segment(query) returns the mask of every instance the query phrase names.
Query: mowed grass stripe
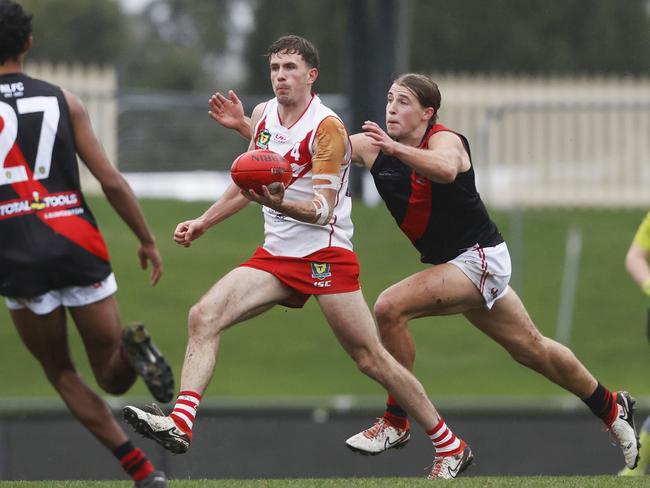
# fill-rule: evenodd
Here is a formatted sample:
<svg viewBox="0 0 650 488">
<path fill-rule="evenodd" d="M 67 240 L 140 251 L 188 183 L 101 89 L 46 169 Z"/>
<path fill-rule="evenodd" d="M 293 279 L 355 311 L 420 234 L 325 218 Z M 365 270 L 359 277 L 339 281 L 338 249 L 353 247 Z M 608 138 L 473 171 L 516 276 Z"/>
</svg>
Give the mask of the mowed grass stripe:
<svg viewBox="0 0 650 488">
<path fill-rule="evenodd" d="M 298 479 L 264 480 L 172 480 L 169 484 L 170 488 L 320 488 L 407 488 L 430 487 L 433 481 L 417 478 L 347 478 L 345 479 Z M 622 485 L 635 487 L 648 486 L 648 481 L 644 477 L 623 479 L 613 476 L 592 476 L 550 477 L 475 477 L 459 478 L 452 481 L 454 488 L 482 488 L 486 487 L 503 488 L 515 487 L 520 488 L 554 488 L 560 486 L 564 488 L 617 488 Z M 127 488 L 132 486 L 132 482 L 122 481 L 84 481 L 32 481 L 0 482 L 0 488 Z"/>
<path fill-rule="evenodd" d="M 601 382 L 613 389 L 625 388 L 637 396 L 650 395 L 650 384 L 647 380 L 647 343 L 644 336 L 647 301 L 623 270 L 623 258 L 644 211 L 535 210 L 523 212 L 523 257 L 515 271 L 524 273 L 519 292 L 542 333 L 554 337 L 562 279 L 566 233 L 574 224 L 582 228 L 584 245 L 578 283 L 571 347 Z M 177 222 L 199 216 L 211 203 L 144 200 L 142 205 L 156 235 L 165 262 L 165 273 L 157 288 L 149 287 L 147 272 L 140 271 L 136 255 L 137 241 L 104 200 L 92 197 L 89 202 L 107 239 L 120 288 L 118 295 L 124 321 L 143 320 L 179 375 L 187 337 L 186 324 L 188 309 L 219 278 L 250 256 L 263 237 L 260 208 L 252 204 L 240 214 L 213 228 L 187 250 L 173 243 L 171 237 Z M 303 310 L 291 310 L 280 307 L 225 332 L 215 376 L 206 394 L 207 398 L 277 396 L 365 395 L 384 396 L 380 387 L 360 373 L 338 344 L 312 299 Z M 438 395 L 561 395 L 566 393 L 540 376 L 514 363 L 508 354 L 460 317 L 440 317 L 415 320 L 411 326 L 418 348 L 416 372 L 433 399 Z M 354 240 L 361 264 L 361 279 L 365 297 L 371 306 L 383 289 L 413 273 L 426 268 L 383 206 L 370 209 L 356 202 L 352 211 L 356 227 Z M 3 379 L 3 397 L 38 397 L 55 395 L 36 363 L 22 345 L 5 311 L 0 314 L 0 339 L 4 346 L 0 361 L 0 370 L 13 371 Z M 78 336 L 71 325 L 72 351 L 83 376 L 94 383 Z M 507 212 L 491 212 L 513 249 L 518 247 L 510 229 L 511 215 Z M 149 396 L 140 381 L 130 393 L 135 396 Z"/>
</svg>

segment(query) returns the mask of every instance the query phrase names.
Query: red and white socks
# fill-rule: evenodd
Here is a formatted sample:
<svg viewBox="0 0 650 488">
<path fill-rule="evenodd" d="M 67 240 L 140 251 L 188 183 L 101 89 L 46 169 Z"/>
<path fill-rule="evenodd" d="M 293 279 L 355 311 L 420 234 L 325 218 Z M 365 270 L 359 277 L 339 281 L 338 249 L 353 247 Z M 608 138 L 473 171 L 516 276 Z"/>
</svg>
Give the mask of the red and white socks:
<svg viewBox="0 0 650 488">
<path fill-rule="evenodd" d="M 449 429 L 443 419 L 440 417 L 438 424 L 432 429 L 427 432 L 436 451 L 436 456 L 450 456 L 455 455 L 462 451 L 466 444 Z M 389 394 L 387 399 L 386 408 L 383 418 L 396 427 L 402 430 L 409 429 L 410 425 L 406 411 L 404 411 L 393 397 Z"/>
<path fill-rule="evenodd" d="M 438 423 L 433 429 L 427 431 L 436 451 L 436 456 L 451 456 L 459 453 L 464 447 L 464 442 L 453 433 L 447 426 L 443 419 L 441 417 Z"/>
<path fill-rule="evenodd" d="M 200 394 L 189 390 L 185 390 L 179 392 L 174 408 L 170 416 L 174 421 L 178 428 L 188 435 L 190 441 L 192 437 L 192 430 L 197 412 L 198 407 L 202 397 Z"/>
</svg>

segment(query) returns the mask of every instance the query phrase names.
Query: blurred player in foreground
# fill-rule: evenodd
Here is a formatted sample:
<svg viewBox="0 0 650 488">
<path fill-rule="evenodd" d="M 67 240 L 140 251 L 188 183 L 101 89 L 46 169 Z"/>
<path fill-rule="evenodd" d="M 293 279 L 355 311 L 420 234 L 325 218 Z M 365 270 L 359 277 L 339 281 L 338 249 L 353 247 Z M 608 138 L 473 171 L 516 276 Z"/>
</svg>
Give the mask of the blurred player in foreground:
<svg viewBox="0 0 650 488">
<path fill-rule="evenodd" d="M 180 223 L 174 234 L 175 242 L 187 247 L 211 227 L 240 211 L 252 200 L 262 205 L 265 222 L 265 242 L 250 259 L 223 277 L 191 309 L 189 315 L 189 337 L 182 372 L 179 397 L 170 415 L 126 406 L 125 417 L 138 432 L 155 440 L 173 452 L 182 453 L 189 448 L 197 409 L 214 371 L 221 334 L 229 327 L 259 314 L 279 304 L 301 308 L 310 296 L 314 295 L 334 334 L 360 370 L 384 386 L 428 433 L 436 450 L 430 478 L 454 478 L 472 462 L 472 453 L 468 446 L 450 430 L 432 405 L 419 381 L 393 358 L 381 344 L 373 318 L 360 289 L 358 260 L 352 249 L 351 199 L 347 194 L 350 159 L 349 139 L 340 118 L 324 105 L 311 89 L 318 75 L 318 53 L 311 43 L 297 36 L 284 36 L 269 48 L 270 76 L 275 98 L 256 106 L 252 116 L 253 135 L 248 149 L 270 149 L 282 155 L 293 165 L 293 181 L 272 195 L 265 186 L 262 195 L 233 186 L 199 218 Z"/>
<path fill-rule="evenodd" d="M 361 163 L 371 172 L 380 195 L 400 228 L 421 254 L 421 261 L 432 266 L 401 281 L 381 293 L 374 308 L 383 344 L 400 363 L 411 371 L 415 361 L 415 344 L 408 327 L 409 321 L 416 318 L 462 313 L 472 324 L 507 350 L 516 361 L 532 369 L 581 399 L 601 420 L 623 452 L 627 467 L 635 468 L 638 458 L 638 444 L 633 421 L 634 399 L 626 392 L 611 392 L 597 381 L 568 348 L 542 335 L 535 326 L 518 296 L 510 287 L 511 263 L 507 246 L 487 211 L 476 189 L 469 145 L 465 137 L 436 122 L 442 96 L 432 78 L 417 74 L 405 74 L 396 79 L 388 91 L 386 107 L 386 132 L 375 122 L 365 121 L 362 132 L 351 136 L 353 160 Z M 389 389 L 385 414 L 369 428 L 349 438 L 345 444 L 352 450 L 366 454 L 378 454 L 388 449 L 404 446 L 409 440 L 409 421 L 405 410 Z M 211 99 L 211 116 L 218 122 L 247 136 L 253 126 L 245 119 L 242 105 L 234 92 L 227 98 L 218 93 Z"/>
<path fill-rule="evenodd" d="M 638 284 L 641 290 L 646 296 L 650 298 L 650 267 L 649 263 L 650 255 L 650 212 L 648 212 L 639 227 L 634 237 L 625 259 L 625 268 L 634 281 Z M 618 474 L 625 476 L 641 476 L 645 474 L 650 460 L 650 416 L 645 421 L 641 428 L 640 435 L 640 443 L 641 443 L 639 464 L 637 468 L 633 470 L 626 467 Z M 650 311 L 647 319 L 650 321 Z"/>
<path fill-rule="evenodd" d="M 123 329 L 115 296 L 117 288 L 106 246 L 80 190 L 77 154 L 99 181 L 108 200 L 140 241 L 138 254 L 142 267 L 152 264 L 151 282 L 155 286 L 163 271 L 160 255 L 142 212 L 128 184 L 107 159 L 94 133 L 84 107 L 76 96 L 49 83 L 26 76 L 23 72 L 23 58 L 32 45 L 31 18 L 18 4 L 8 0 L 0 0 L 0 197 L 0 295 L 4 296 L 15 326 L 24 344 L 40 363 L 47 377 L 75 417 L 104 445 L 113 452 L 138 488 L 163 488 L 167 486 L 166 475 L 156 470 L 140 449 L 131 443 L 106 404 L 80 377 L 70 356 L 66 328 L 66 310 L 70 313 L 84 343 L 97 383 L 108 393 L 118 395 L 127 392 L 140 374 L 158 401 L 170 401 L 173 394 L 173 380 L 170 367 L 155 347 L 142 326 Z"/>
</svg>

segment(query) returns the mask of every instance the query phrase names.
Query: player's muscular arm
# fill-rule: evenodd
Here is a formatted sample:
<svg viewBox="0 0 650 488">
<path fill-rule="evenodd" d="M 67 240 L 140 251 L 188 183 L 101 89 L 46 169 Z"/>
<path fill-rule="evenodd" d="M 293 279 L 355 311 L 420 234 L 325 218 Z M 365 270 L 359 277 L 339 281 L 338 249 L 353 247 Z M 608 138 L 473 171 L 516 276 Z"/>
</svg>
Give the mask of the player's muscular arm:
<svg viewBox="0 0 650 488">
<path fill-rule="evenodd" d="M 201 215 L 198 218 L 182 222 L 177 225 L 173 236 L 174 242 L 188 248 L 192 242 L 201 236 L 211 227 L 223 221 L 243 209 L 250 202 L 240 192 L 239 188 L 235 185 L 231 184 L 220 198 Z"/>
<path fill-rule="evenodd" d="M 163 273 L 162 260 L 156 245 L 154 236 L 146 222 L 143 212 L 132 190 L 124 178 L 109 161 L 102 147 L 93 130 L 87 113 L 81 101 L 73 94 L 64 90 L 64 94 L 69 107 L 74 134 L 75 143 L 79 156 L 96 179 L 100 182 L 102 189 L 110 204 L 134 233 L 141 243 L 138 253 L 142 268 L 146 268 L 147 261 L 151 261 L 153 266 L 151 280 L 154 285 Z"/>
<path fill-rule="evenodd" d="M 420 174 L 435 182 L 446 184 L 454 181 L 458 173 L 467 171 L 471 165 L 468 155 L 459 136 L 448 131 L 436 133 L 429 139 L 427 148 L 423 149 L 406 145 L 394 140 L 375 123 L 368 121 L 363 125 L 364 134 L 371 139 L 371 143 L 380 149 L 386 154 L 396 157 L 401 161 L 414 169 Z"/>
<path fill-rule="evenodd" d="M 214 204 L 199 218 L 205 223 L 206 229 L 228 218 L 245 207 L 250 202 L 241 193 L 239 188 L 233 182 L 219 200 Z M 263 112 L 264 104 L 260 104 L 254 108 L 251 121 L 256 125 L 260 118 Z M 250 140 L 248 148 L 249 151 L 255 148 L 254 141 Z"/>
<path fill-rule="evenodd" d="M 352 161 L 358 165 L 364 166 L 366 169 L 371 170 L 374 163 L 379 153 L 379 149 L 371 144 L 370 139 L 361 133 L 350 136 L 350 140 L 352 148 Z"/>
<path fill-rule="evenodd" d="M 194 219 L 182 222 L 177 225 L 173 237 L 175 242 L 185 247 L 189 247 L 191 243 L 202 235 L 211 227 L 225 220 L 241 210 L 249 203 L 249 199 L 242 194 L 239 188 L 233 183 L 228 188 L 221 197 L 200 216 Z M 257 123 L 263 112 L 264 104 L 260 104 L 254 109 L 251 122 Z M 254 142 L 252 139 L 249 144 L 248 150 L 254 149 Z"/>
<path fill-rule="evenodd" d="M 315 148 L 312 163 L 312 179 L 314 191 L 314 198 L 310 201 L 298 201 L 284 200 L 282 191 L 272 195 L 266 188 L 264 195 L 260 196 L 247 192 L 250 198 L 277 211 L 303 222 L 321 225 L 325 225 L 331 222 L 337 194 L 340 184 L 340 172 L 345 156 L 347 142 L 347 133 L 342 123 L 336 117 L 327 117 L 319 126 L 314 142 Z"/>
</svg>

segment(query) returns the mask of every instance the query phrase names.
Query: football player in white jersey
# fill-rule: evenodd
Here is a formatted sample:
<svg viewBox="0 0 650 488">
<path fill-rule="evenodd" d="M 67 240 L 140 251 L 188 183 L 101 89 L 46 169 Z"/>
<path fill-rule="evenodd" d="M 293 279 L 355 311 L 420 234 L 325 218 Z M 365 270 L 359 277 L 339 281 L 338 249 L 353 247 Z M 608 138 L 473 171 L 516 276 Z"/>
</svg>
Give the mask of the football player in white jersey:
<svg viewBox="0 0 650 488">
<path fill-rule="evenodd" d="M 358 279 L 358 262 L 351 245 L 350 197 L 346 195 L 350 155 L 349 137 L 340 119 L 322 104 L 311 88 L 318 75 L 318 53 L 311 43 L 299 36 L 284 36 L 270 46 L 269 53 L 271 83 L 276 97 L 254 108 L 251 125 L 255 130 L 249 148 L 268 148 L 280 152 L 293 164 L 294 174 L 291 183 L 272 194 L 265 186 L 262 194 L 241 190 L 233 184 L 203 215 L 196 219 L 180 223 L 175 230 L 174 240 L 187 248 L 212 226 L 232 216 L 253 200 L 263 206 L 265 221 L 265 242 L 250 259 L 221 278 L 189 311 L 189 337 L 181 377 L 181 389 L 173 411 L 168 417 L 161 411 L 145 411 L 128 405 L 124 410 L 125 419 L 140 433 L 156 441 L 172 452 L 183 453 L 189 448 L 197 409 L 214 371 L 221 334 L 227 328 L 263 312 L 279 304 L 300 308 L 311 295 L 315 295 L 326 319 L 342 346 L 362 371 L 385 387 L 430 435 L 443 433 L 455 447 L 461 446 L 462 461 L 453 476 L 469 465 L 472 459 L 471 450 L 447 428 L 417 379 L 394 359 L 381 344 L 373 318 L 360 289 Z"/>
</svg>

